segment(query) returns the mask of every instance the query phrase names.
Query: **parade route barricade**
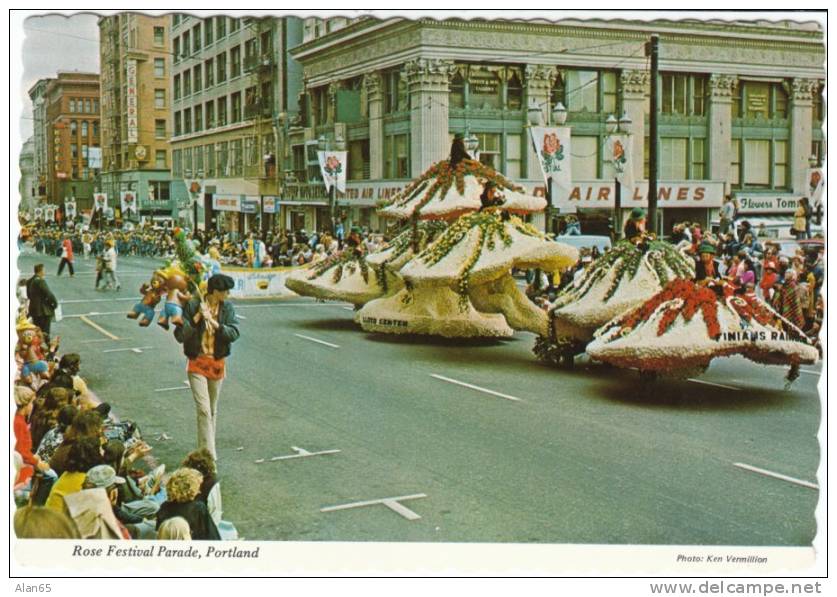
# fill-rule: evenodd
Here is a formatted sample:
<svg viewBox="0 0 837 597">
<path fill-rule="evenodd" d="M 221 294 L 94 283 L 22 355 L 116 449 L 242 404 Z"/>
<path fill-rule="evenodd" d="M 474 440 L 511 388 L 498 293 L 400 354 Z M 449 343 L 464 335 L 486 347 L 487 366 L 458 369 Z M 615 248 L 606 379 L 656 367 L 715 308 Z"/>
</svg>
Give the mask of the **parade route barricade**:
<svg viewBox="0 0 837 597">
<path fill-rule="evenodd" d="M 285 278 L 300 267 L 256 268 L 252 268 L 228 266 L 222 266 L 221 272 L 233 278 L 235 285 L 229 295 L 234 299 L 275 298 L 298 296 L 285 286 Z"/>
</svg>

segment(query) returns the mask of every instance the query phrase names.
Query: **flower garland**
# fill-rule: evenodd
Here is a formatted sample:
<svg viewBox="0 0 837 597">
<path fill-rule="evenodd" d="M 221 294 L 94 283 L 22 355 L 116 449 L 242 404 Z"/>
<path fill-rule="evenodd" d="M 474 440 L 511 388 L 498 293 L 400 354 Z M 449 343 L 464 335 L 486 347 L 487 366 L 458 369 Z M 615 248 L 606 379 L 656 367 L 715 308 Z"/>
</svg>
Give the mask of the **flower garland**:
<svg viewBox="0 0 837 597">
<path fill-rule="evenodd" d="M 449 160 L 445 160 L 435 163 L 417 179 L 411 183 L 400 193 L 387 202 L 383 202 L 377 207 L 382 208 L 397 205 L 402 207 L 423 193 L 422 197 L 413 210 L 418 211 L 428 203 L 438 194 L 443 198 L 455 183 L 458 194 L 463 195 L 465 191 L 464 176 L 474 176 L 485 180 L 499 189 L 507 189 L 519 192 L 526 192 L 523 188 L 515 184 L 493 169 L 475 160 L 465 159 L 458 163 L 456 167 L 451 169 Z"/>
<path fill-rule="evenodd" d="M 356 247 L 354 248 L 347 248 L 315 264 L 311 269 L 311 273 L 308 277 L 309 280 L 313 280 L 321 276 L 330 269 L 334 268 L 332 280 L 334 284 L 339 283 L 343 276 L 345 267 L 350 276 L 359 267 L 363 279 L 365 283 L 369 283 L 369 266 L 366 261 L 364 251 Z M 376 279 L 381 285 L 381 280 L 376 269 Z"/>
</svg>

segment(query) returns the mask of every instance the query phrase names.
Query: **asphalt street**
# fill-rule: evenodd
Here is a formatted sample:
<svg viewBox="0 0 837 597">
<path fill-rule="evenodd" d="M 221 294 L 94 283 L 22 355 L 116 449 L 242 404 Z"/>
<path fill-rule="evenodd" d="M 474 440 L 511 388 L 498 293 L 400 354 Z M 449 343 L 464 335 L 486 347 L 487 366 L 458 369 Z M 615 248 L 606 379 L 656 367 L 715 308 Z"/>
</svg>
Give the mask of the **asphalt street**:
<svg viewBox="0 0 837 597">
<path fill-rule="evenodd" d="M 764 545 L 809 545 L 814 537 L 821 408 L 817 392 L 820 365 L 807 367 L 789 390 L 784 391 L 785 368 L 760 366 L 740 358 L 720 359 L 698 379 L 642 383 L 635 372 L 607 368 L 580 358 L 572 372 L 540 364 L 531 352 L 535 337 L 525 332 L 503 341 L 454 341 L 366 334 L 353 323 L 351 306 L 296 298 L 270 302 L 233 301 L 241 319 L 241 339 L 234 344 L 221 397 L 217 440 L 224 513 L 245 539 L 313 541 L 505 542 Z M 119 418 L 137 420 L 157 459 L 173 469 L 195 444 L 195 412 L 185 373 L 186 361 L 172 335 L 155 325 L 145 329 L 125 317 L 157 261 L 120 256 L 121 292 L 94 292 L 93 262 L 77 258 L 76 278 L 56 277 L 58 258 L 29 253 L 19 257 L 19 268 L 27 277 L 38 260 L 47 264 L 47 282 L 62 302 L 64 320 L 53 325 L 65 352 L 80 352 L 83 375 L 100 398 L 111 403 Z M 372 501 L 359 507 L 330 508 Z"/>
</svg>

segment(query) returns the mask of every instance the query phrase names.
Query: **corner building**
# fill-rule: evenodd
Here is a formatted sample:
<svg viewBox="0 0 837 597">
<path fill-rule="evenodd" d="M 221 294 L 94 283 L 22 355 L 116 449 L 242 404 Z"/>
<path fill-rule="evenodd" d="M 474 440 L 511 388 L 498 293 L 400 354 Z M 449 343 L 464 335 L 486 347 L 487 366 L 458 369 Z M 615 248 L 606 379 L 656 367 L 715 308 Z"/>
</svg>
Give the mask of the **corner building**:
<svg viewBox="0 0 837 597">
<path fill-rule="evenodd" d="M 302 64 L 305 86 L 299 119 L 291 125 L 285 185 L 280 194 L 285 227 L 323 227 L 327 219 L 327 197 L 316 167 L 316 140 L 344 138 L 348 151 L 348 190 L 338 201 L 341 214 L 353 223 L 383 230 L 374 210 L 376 202 L 391 196 L 434 162 L 445 158 L 455 133 L 473 133 L 479 140 L 479 158 L 539 195 L 546 190 L 529 137 L 527 107 L 535 103 L 547 115 L 558 100 L 569 110 L 566 125 L 572 127 L 572 190 L 552 198 L 560 213 L 578 212 L 585 233 L 604 234 L 614 208 L 612 175 L 604 152 L 607 116 L 626 113 L 632 120 L 634 168 L 638 200 L 647 193 L 650 95 L 650 72 L 644 46 L 654 32 L 660 36 L 659 193 L 662 231 L 667 234 L 675 222 L 686 220 L 708 225 L 716 215 L 725 193 L 740 197 L 744 214 L 788 218 L 796 198 L 805 194 L 805 175 L 812 154 L 821 163 L 823 152 L 824 37 L 818 24 L 787 22 L 572 20 L 550 21 L 391 19 L 362 18 L 330 26 L 329 21 L 307 19 L 304 43 L 290 52 Z M 544 215 L 535 215 L 534 223 L 542 227 Z"/>
</svg>

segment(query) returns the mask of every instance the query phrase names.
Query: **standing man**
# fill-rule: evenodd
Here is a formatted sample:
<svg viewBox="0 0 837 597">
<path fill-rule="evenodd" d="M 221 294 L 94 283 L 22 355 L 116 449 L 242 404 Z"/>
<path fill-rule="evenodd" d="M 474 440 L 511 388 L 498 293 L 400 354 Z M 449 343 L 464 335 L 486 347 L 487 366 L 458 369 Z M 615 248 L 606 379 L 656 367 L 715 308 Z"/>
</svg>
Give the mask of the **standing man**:
<svg viewBox="0 0 837 597">
<path fill-rule="evenodd" d="M 34 276 L 27 281 L 26 286 L 29 303 L 29 313 L 34 323 L 41 329 L 45 336 L 45 340 L 49 343 L 49 338 L 51 321 L 55 311 L 58 306 L 58 302 L 55 296 L 49 288 L 45 280 L 45 272 L 43 263 L 34 265 Z"/>
<path fill-rule="evenodd" d="M 69 267 L 70 277 L 74 277 L 73 258 L 74 260 L 72 242 L 68 236 L 65 236 L 62 245 L 62 255 L 57 274 L 60 278 L 65 265 Z"/>
<path fill-rule="evenodd" d="M 724 198 L 720 213 L 720 234 L 722 235 L 727 233 L 732 226 L 735 215 L 735 206 L 730 195 L 726 195 Z"/>
<path fill-rule="evenodd" d="M 118 292 L 121 287 L 118 279 L 116 275 L 117 261 L 117 255 L 115 247 L 114 248 L 115 243 L 113 239 L 107 239 L 105 243 L 106 247 L 103 255 L 104 265 L 104 275 L 106 279 L 106 287 L 115 287 Z"/>
<path fill-rule="evenodd" d="M 232 278 L 223 274 L 215 274 L 207 281 L 207 293 L 202 299 L 196 295 L 183 308 L 183 324 L 175 329 L 174 335 L 177 341 L 183 344 L 184 353 L 188 360 L 187 373 L 197 411 L 197 446 L 208 450 L 217 462 L 215 442 L 218 400 L 225 375 L 225 359 L 230 353 L 230 344 L 239 338 L 238 321 L 231 303 L 226 301 L 234 283 Z"/>
</svg>

